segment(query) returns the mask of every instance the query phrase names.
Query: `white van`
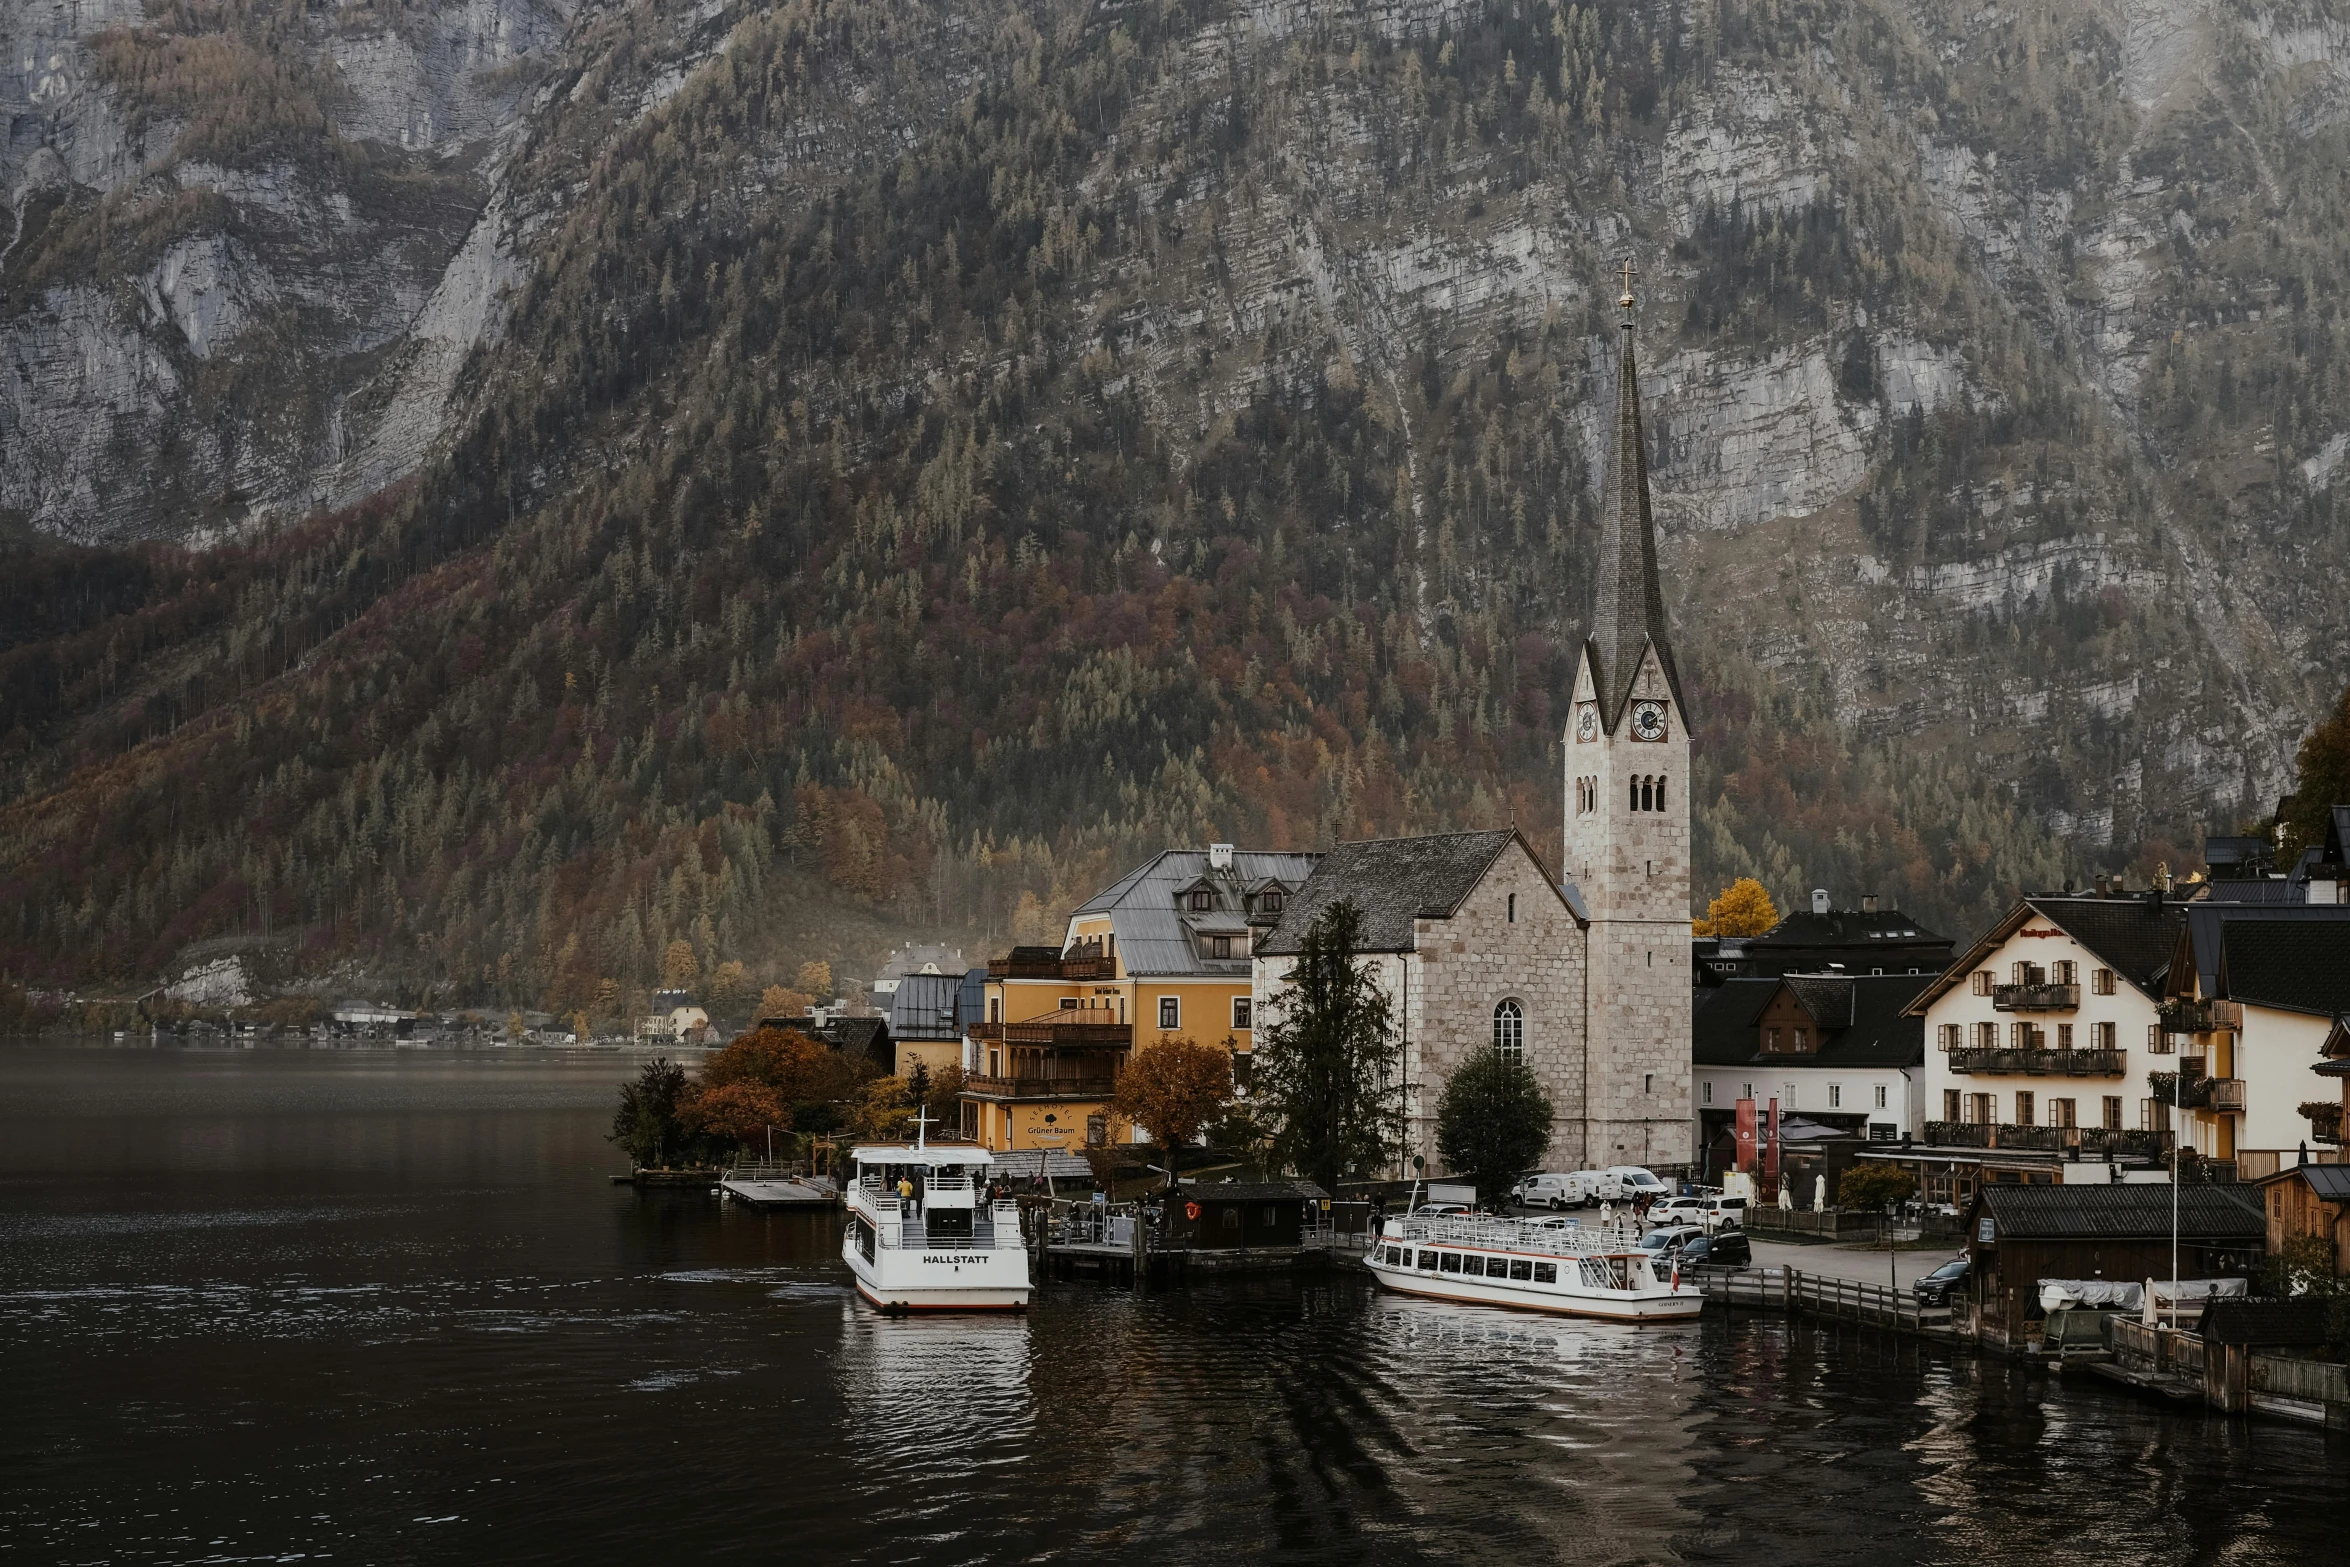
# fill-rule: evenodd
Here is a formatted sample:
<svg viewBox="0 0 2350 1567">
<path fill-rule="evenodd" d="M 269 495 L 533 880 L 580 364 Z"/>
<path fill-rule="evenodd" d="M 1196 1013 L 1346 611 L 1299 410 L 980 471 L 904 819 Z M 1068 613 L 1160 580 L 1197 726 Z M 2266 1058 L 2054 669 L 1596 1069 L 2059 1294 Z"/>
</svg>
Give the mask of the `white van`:
<svg viewBox="0 0 2350 1567">
<path fill-rule="evenodd" d="M 1525 1178 L 1511 1189 L 1511 1198 L 1522 1206 L 1545 1207 L 1555 1210 L 1582 1206 L 1589 1200 L 1585 1193 L 1584 1177 L 1579 1174 L 1559 1173 L 1540 1173 Z"/>
<path fill-rule="evenodd" d="M 1644 1196 L 1659 1200 L 1672 1194 L 1672 1187 L 1643 1166 L 1612 1166 L 1604 1173 L 1615 1180 L 1619 1196 L 1608 1200 L 1632 1201 Z"/>
</svg>

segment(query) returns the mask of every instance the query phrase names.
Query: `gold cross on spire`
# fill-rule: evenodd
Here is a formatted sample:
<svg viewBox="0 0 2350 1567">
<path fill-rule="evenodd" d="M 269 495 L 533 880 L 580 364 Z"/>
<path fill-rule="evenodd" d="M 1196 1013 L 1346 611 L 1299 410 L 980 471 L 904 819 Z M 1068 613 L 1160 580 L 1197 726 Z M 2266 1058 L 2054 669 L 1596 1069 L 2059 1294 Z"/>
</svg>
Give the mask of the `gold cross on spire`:
<svg viewBox="0 0 2350 1567">
<path fill-rule="evenodd" d="M 1627 311 L 1634 307 L 1635 299 L 1632 290 L 1632 283 L 1637 274 L 1631 261 L 1627 258 L 1622 265 L 1623 293 L 1619 303 Z"/>
</svg>

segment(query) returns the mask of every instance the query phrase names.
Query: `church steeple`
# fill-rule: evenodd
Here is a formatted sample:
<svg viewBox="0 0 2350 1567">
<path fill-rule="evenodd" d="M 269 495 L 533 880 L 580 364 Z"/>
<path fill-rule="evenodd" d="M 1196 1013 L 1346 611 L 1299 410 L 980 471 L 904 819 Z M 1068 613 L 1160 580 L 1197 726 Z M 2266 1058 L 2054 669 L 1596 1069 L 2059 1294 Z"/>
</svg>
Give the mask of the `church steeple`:
<svg viewBox="0 0 2350 1567">
<path fill-rule="evenodd" d="M 1612 733 L 1637 674 L 1644 648 L 1653 644 L 1677 702 L 1680 687 L 1667 636 L 1648 484 L 1633 335 L 1633 267 L 1624 263 L 1622 341 L 1610 487 L 1600 543 L 1590 647 L 1602 717 Z"/>
</svg>

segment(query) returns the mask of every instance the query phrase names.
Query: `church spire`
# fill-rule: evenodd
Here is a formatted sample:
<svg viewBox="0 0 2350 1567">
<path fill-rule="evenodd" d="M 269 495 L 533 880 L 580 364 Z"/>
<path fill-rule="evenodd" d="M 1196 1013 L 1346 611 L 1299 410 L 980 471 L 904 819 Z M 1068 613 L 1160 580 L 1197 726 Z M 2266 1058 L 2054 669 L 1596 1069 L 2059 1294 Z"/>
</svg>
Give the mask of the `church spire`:
<svg viewBox="0 0 2350 1567">
<path fill-rule="evenodd" d="M 1602 528 L 1590 642 L 1601 713 L 1609 729 L 1613 730 L 1636 675 L 1644 647 L 1653 644 L 1677 700 L 1681 692 L 1667 637 L 1648 484 L 1633 335 L 1633 267 L 1628 260 L 1623 266 L 1622 341 L 1609 492 Z"/>
</svg>

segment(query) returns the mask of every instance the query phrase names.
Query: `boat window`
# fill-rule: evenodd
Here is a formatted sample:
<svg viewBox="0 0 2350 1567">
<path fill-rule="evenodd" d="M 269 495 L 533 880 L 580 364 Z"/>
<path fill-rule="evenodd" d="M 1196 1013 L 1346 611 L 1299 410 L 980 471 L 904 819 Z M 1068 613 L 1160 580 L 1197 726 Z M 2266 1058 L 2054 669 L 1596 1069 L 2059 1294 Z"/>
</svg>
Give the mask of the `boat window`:
<svg viewBox="0 0 2350 1567">
<path fill-rule="evenodd" d="M 1514 1280 L 1530 1280 L 1532 1276 L 1532 1263 L 1525 1259 L 1511 1259 L 1509 1266 L 1510 1277 Z"/>
<path fill-rule="evenodd" d="M 1457 1273 L 1461 1271 L 1461 1254 L 1446 1251 L 1440 1254 L 1440 1269 L 1444 1272 Z"/>
<path fill-rule="evenodd" d="M 1533 1281 L 1537 1283 L 1557 1283 L 1557 1267 L 1555 1263 L 1545 1262 L 1538 1262 L 1533 1265 Z"/>
<path fill-rule="evenodd" d="M 1424 1248 L 1419 1251 L 1417 1266 L 1421 1271 L 1436 1271 L 1438 1266 L 1437 1254 L 1434 1250 Z"/>
<path fill-rule="evenodd" d="M 1485 1272 L 1485 1259 L 1480 1255 L 1468 1255 L 1463 1258 L 1462 1270 L 1464 1274 L 1472 1276 L 1482 1276 Z"/>
<path fill-rule="evenodd" d="M 1399 1265 L 1402 1261 L 1401 1248 L 1389 1245 L 1385 1250 L 1385 1263 L 1390 1266 Z"/>
</svg>

